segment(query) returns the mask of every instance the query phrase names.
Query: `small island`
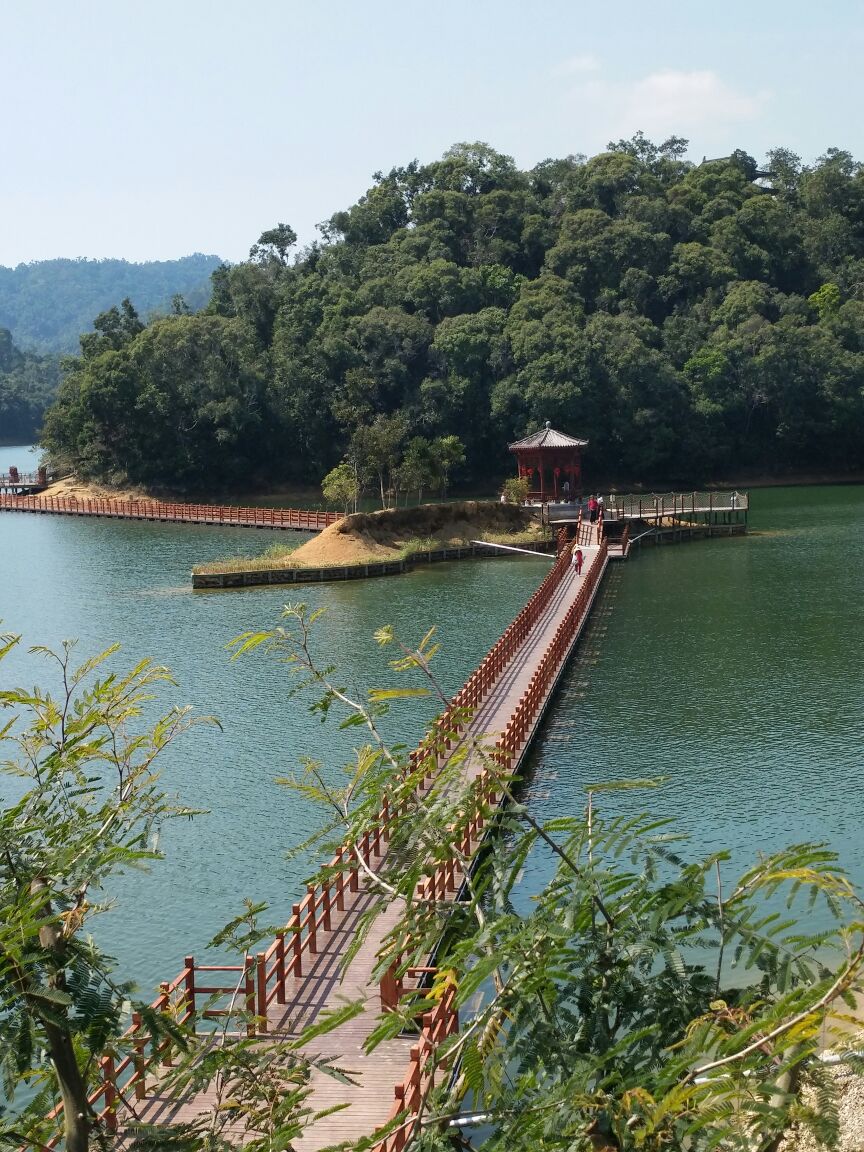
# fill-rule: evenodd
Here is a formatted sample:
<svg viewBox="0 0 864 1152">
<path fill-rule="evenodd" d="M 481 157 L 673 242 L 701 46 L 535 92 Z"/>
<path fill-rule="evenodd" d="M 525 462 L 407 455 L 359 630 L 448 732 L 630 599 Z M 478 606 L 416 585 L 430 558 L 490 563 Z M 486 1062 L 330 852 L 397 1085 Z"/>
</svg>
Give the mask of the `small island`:
<svg viewBox="0 0 864 1152">
<path fill-rule="evenodd" d="M 540 508 L 496 501 L 458 501 L 347 515 L 298 547 L 280 541 L 258 557 L 234 558 L 196 566 L 193 572 L 193 588 L 234 587 L 273 583 L 291 583 L 361 578 L 402 573 L 416 564 L 455 559 L 495 551 L 478 545 L 478 541 L 541 552 L 554 550 L 554 536 L 543 522 Z"/>
</svg>

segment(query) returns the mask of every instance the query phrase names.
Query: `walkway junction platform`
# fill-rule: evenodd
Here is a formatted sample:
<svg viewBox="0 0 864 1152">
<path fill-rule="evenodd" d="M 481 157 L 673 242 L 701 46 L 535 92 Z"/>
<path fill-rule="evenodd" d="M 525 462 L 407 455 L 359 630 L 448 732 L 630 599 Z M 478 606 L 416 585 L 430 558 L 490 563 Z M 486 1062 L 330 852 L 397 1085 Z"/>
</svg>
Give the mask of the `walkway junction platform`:
<svg viewBox="0 0 864 1152">
<path fill-rule="evenodd" d="M 734 535 L 747 533 L 750 501 L 749 494 L 736 491 L 718 491 L 617 496 L 613 494 L 604 497 L 604 532 L 610 540 L 610 549 L 626 524 L 630 546 L 652 543 L 656 544 L 716 535 Z M 578 503 L 549 503 L 547 507 L 548 523 L 563 525 L 577 523 L 583 513 Z"/>
<path fill-rule="evenodd" d="M 47 468 L 41 466 L 36 473 L 22 474 L 14 467 L 10 467 L 8 472 L 0 474 L 0 493 L 5 493 L 13 495 L 28 495 L 37 493 L 43 490 L 49 482 Z"/>
</svg>

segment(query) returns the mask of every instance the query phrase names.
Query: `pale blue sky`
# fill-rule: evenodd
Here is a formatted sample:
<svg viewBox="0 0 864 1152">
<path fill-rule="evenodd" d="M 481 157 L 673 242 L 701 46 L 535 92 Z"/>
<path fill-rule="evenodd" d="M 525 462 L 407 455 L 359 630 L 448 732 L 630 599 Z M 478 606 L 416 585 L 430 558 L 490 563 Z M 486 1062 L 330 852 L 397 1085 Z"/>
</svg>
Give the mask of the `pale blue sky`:
<svg viewBox="0 0 864 1152">
<path fill-rule="evenodd" d="M 864 4 L 847 0 L 606 1 L 515 0 L 157 0 L 0 0 L 0 104 L 3 110 L 0 197 L 0 265 L 59 256 L 169 258 L 198 250 L 241 260 L 262 230 L 283 219 L 310 241 L 315 224 L 362 195 L 374 170 L 437 157 L 454 141 L 482 139 L 528 167 L 547 157 L 602 150 L 608 140 L 643 130 L 657 140 L 673 132 L 691 139 L 691 157 L 722 155 L 739 146 L 758 157 L 781 144 L 811 160 L 830 146 L 844 147 L 864 159 Z"/>
</svg>

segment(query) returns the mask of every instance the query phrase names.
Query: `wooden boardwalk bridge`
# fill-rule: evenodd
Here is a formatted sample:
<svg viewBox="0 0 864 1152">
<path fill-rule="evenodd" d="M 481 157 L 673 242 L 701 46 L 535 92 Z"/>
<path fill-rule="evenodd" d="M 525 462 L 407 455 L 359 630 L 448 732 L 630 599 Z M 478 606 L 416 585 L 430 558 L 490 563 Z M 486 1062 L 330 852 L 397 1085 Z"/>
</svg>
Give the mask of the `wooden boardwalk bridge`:
<svg viewBox="0 0 864 1152">
<path fill-rule="evenodd" d="M 402 984 L 390 971 L 380 980 L 374 976 L 381 946 L 400 915 L 395 903 L 386 907 L 343 973 L 341 963 L 361 918 L 375 896 L 369 885 L 367 869 L 376 872 L 387 859 L 393 815 L 386 803 L 359 843 L 342 846 L 326 873 L 328 879 L 310 887 L 268 949 L 234 966 L 206 966 L 187 956 L 182 973 L 163 986 L 154 1007 L 194 1026 L 217 995 L 239 994 L 248 1011 L 253 1035 L 292 1038 L 326 1011 L 360 998 L 364 1011 L 303 1049 L 308 1056 L 328 1055 L 352 1076 L 350 1085 L 314 1070 L 308 1104 L 315 1113 L 341 1103 L 349 1107 L 313 1122 L 292 1145 L 299 1152 L 315 1152 L 330 1145 L 374 1133 L 391 1121 L 400 1124 L 374 1145 L 375 1152 L 400 1152 L 412 1137 L 422 1103 L 431 1086 L 434 1051 L 459 1025 L 450 990 L 422 1020 L 418 1034 L 385 1041 L 368 1054 L 363 1047 L 383 1011 L 396 1005 Z M 451 858 L 430 865 L 417 896 L 438 902 L 455 900 L 466 868 L 490 830 L 483 812 L 493 813 L 502 800 L 500 773 L 516 775 L 588 616 L 610 558 L 602 524 L 579 524 L 575 528 L 585 558 L 581 574 L 576 572 L 562 534 L 562 551 L 550 572 L 456 696 L 437 724 L 449 737 L 432 752 L 421 747 L 408 758 L 423 774 L 418 799 L 459 748 L 469 753 L 456 762 L 464 786 L 471 782 L 485 803 L 469 820 Z M 162 1066 L 172 1058 L 170 1048 L 147 1037 L 139 1018 L 134 1016 L 122 1061 L 109 1054 L 102 1059 L 102 1082 L 90 1101 L 108 1132 L 121 1132 L 130 1119 L 157 1125 L 187 1121 L 212 1112 L 219 1105 L 213 1085 L 190 1098 L 176 1099 L 162 1090 Z M 496 772 L 489 772 L 488 758 L 477 751 L 481 743 L 495 748 Z M 405 979 L 417 979 L 432 969 L 409 970 Z"/>
<path fill-rule="evenodd" d="M 362 1002 L 362 1012 L 303 1047 L 303 1055 L 327 1058 L 349 1074 L 350 1084 L 313 1070 L 307 1106 L 316 1114 L 338 1105 L 348 1106 L 312 1122 L 291 1145 L 299 1152 L 312 1152 L 363 1136 L 373 1139 L 372 1152 L 400 1152 L 410 1142 L 435 1074 L 435 1052 L 460 1026 L 450 989 L 409 1035 L 387 1040 L 367 1053 L 365 1044 L 385 1011 L 397 1006 L 404 984 L 409 992 L 433 973 L 432 958 L 398 979 L 394 967 L 380 977 L 382 947 L 399 919 L 401 905 L 387 904 L 347 967 L 342 964 L 367 910 L 381 901 L 368 877 L 387 865 L 394 816 L 386 801 L 359 841 L 344 844 L 322 874 L 327 878 L 311 886 L 268 948 L 234 965 L 206 965 L 189 955 L 179 976 L 162 986 L 152 1008 L 191 1028 L 204 1049 L 213 1042 L 212 1018 L 231 1014 L 217 1005 L 239 1000 L 246 1012 L 248 1034 L 262 1042 L 295 1041 L 302 1030 L 348 1002 Z M 734 499 L 698 501 L 695 496 L 623 498 L 595 523 L 561 516 L 558 557 L 545 579 L 438 719 L 437 730 L 447 738 L 422 746 L 408 757 L 417 782 L 414 800 L 422 802 L 437 776 L 455 764 L 460 788 L 472 784 L 484 803 L 465 814 L 466 824 L 447 859 L 431 862 L 417 891 L 418 899 L 439 907 L 455 900 L 502 799 L 502 776 L 517 776 L 551 697 L 587 619 L 609 560 L 627 558 L 631 529 L 698 526 L 698 515 L 727 517 L 746 526 L 747 499 L 735 493 Z M 137 1014 L 121 1043 L 101 1060 L 101 1081 L 90 1099 L 95 1114 L 108 1132 L 121 1135 L 131 1121 L 157 1126 L 194 1121 L 217 1114 L 222 1100 L 215 1085 L 179 1098 L 167 1090 L 164 1068 L 174 1056 L 170 1042 L 151 1038 Z M 570 541 L 575 539 L 584 551 L 581 574 L 571 564 Z M 237 1123 L 225 1133 L 239 1144 L 250 1135 Z M 63 1140 L 60 1132 L 45 1147 L 55 1148 Z M 494 773 L 484 749 L 493 748 Z M 375 1133 L 396 1124 L 376 1140 Z"/>
<path fill-rule="evenodd" d="M 17 495 L 0 491 L 0 511 L 4 511 L 118 519 L 187 523 L 220 527 L 237 527 L 319 532 L 342 517 L 339 513 L 316 510 L 181 503 L 149 500 L 81 499 L 71 496 Z"/>
</svg>

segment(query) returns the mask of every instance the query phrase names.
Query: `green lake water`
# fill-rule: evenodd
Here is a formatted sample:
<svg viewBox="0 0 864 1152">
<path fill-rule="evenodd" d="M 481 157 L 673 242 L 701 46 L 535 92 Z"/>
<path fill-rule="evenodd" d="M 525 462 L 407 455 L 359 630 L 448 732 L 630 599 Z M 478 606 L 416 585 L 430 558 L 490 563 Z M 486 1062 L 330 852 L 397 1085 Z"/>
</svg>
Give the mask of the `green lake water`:
<svg viewBox="0 0 864 1152">
<path fill-rule="evenodd" d="M 597 612 L 569 670 L 532 757 L 530 794 L 536 811 L 548 815 L 584 809 L 587 783 L 664 776 L 667 782 L 657 790 L 598 794 L 598 805 L 606 814 L 640 811 L 675 819 L 675 828 L 691 837 L 687 853 L 699 857 L 728 848 L 733 859 L 723 866 L 725 885 L 761 853 L 802 841 L 828 841 L 856 881 L 864 884 L 864 576 L 864 488 L 859 486 L 766 488 L 752 492 L 751 535 L 648 548 L 609 575 Z"/>
<path fill-rule="evenodd" d="M 116 885 L 117 907 L 98 921 L 100 937 L 145 989 L 177 973 L 185 953 L 199 955 L 214 932 L 241 910 L 244 897 L 270 900 L 274 919 L 286 919 L 312 866 L 306 860 L 285 860 L 285 850 L 307 837 L 319 815 L 273 781 L 297 769 L 301 757 L 321 758 L 335 772 L 350 752 L 350 738 L 308 712 L 312 697 L 289 698 L 292 682 L 282 668 L 258 654 L 232 663 L 224 647 L 243 630 L 274 627 L 286 598 L 329 609 L 315 630 L 321 654 L 338 662 L 345 687 L 357 692 L 398 682 L 386 664 L 393 652 L 377 648 L 372 635 L 383 624 L 392 624 L 405 639 L 415 642 L 434 623 L 444 647 L 437 661 L 441 684 L 450 695 L 460 686 L 549 569 L 548 559 L 480 560 L 438 565 L 399 577 L 359 583 L 193 593 L 189 574 L 194 563 L 228 555 L 258 553 L 275 540 L 302 541 L 306 534 L 0 512 L 0 618 L 3 630 L 22 634 L 26 643 L 57 647 L 64 638 L 79 638 L 79 653 L 89 655 L 119 640 L 124 647 L 113 666 L 126 668 L 145 655 L 171 667 L 180 687 L 166 698 L 218 717 L 224 730 L 200 728 L 169 749 L 164 762 L 164 780 L 190 805 L 207 809 L 207 816 L 168 825 L 160 841 L 167 858 L 146 875 L 132 873 Z M 0 666 L 0 686 L 47 681 L 45 661 L 18 650 Z M 423 731 L 415 709 L 396 709 L 387 717 L 387 737 L 414 744 Z M 0 469 L 24 455 L 17 449 L 0 449 Z M 11 783 L 0 779 L 0 798 L 11 795 Z"/>
<path fill-rule="evenodd" d="M 562 688 L 533 757 L 532 802 L 544 814 L 579 811 L 589 781 L 663 774 L 669 781 L 661 790 L 602 802 L 674 815 L 699 854 L 729 846 L 737 863 L 796 839 L 828 839 L 856 878 L 864 881 L 862 660 L 864 487 L 764 489 L 753 494 L 752 535 L 649 549 L 611 572 L 597 614 Z M 169 751 L 164 778 L 186 801 L 210 814 L 166 829 L 162 842 L 167 858 L 146 875 L 128 875 L 116 886 L 117 906 L 101 920 L 99 934 L 145 990 L 174 974 L 249 897 L 269 899 L 279 920 L 299 897 L 308 862 L 285 859 L 285 850 L 306 835 L 318 817 L 273 779 L 293 771 L 302 755 L 320 758 L 335 772 L 349 739 L 310 714 L 307 699 L 289 697 L 290 683 L 280 667 L 258 656 L 231 663 L 224 646 L 241 631 L 274 626 L 288 592 L 274 588 L 193 594 L 188 576 L 193 563 L 230 554 L 254 554 L 274 541 L 271 532 L 1 513 L 0 518 L 0 615 L 4 629 L 23 633 L 27 643 L 52 645 L 78 636 L 82 655 L 121 640 L 120 667 L 146 655 L 173 668 L 180 686 L 169 698 L 220 717 L 224 731 L 198 730 Z M 547 560 L 524 558 L 444 564 L 396 578 L 294 589 L 290 597 L 329 609 L 317 630 L 320 647 L 340 664 L 344 685 L 355 691 L 392 682 L 386 656 L 371 639 L 376 628 L 390 622 L 409 640 L 436 623 L 443 646 L 438 673 L 448 694 L 460 685 L 549 569 Z M 41 661 L 20 650 L 0 668 L 0 684 L 45 682 Z M 389 717 L 388 736 L 411 743 L 419 736 L 420 718 L 397 709 Z M 20 449 L 0 449 L 0 468 L 24 458 Z"/>
</svg>

